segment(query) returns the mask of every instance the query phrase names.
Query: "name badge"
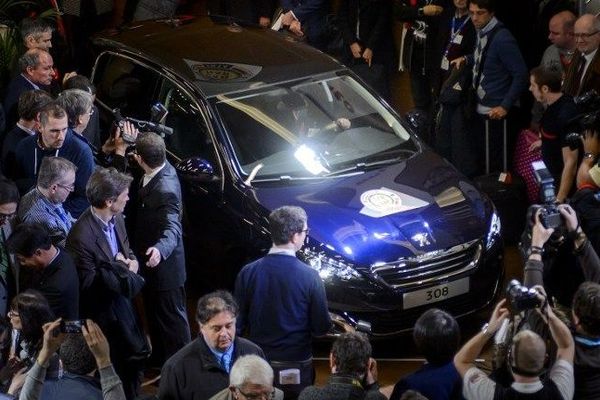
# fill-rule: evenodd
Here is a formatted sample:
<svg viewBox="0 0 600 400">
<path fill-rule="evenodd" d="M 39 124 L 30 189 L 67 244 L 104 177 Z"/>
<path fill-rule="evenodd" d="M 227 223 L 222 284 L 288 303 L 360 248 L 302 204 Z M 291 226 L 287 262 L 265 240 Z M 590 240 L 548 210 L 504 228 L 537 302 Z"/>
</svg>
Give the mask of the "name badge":
<svg viewBox="0 0 600 400">
<path fill-rule="evenodd" d="M 445 55 L 442 59 L 441 64 L 441 69 L 446 71 L 449 70 L 449 61 L 447 57 Z"/>
<path fill-rule="evenodd" d="M 463 35 L 459 34 L 454 37 L 453 43 L 459 45 L 461 44 L 463 39 Z"/>
</svg>

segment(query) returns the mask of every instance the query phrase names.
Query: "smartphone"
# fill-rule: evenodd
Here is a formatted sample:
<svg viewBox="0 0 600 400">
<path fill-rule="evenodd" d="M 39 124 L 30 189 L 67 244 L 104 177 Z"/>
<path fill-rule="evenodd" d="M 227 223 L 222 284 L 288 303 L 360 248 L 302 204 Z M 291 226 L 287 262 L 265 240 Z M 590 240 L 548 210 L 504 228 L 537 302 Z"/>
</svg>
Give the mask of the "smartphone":
<svg viewBox="0 0 600 400">
<path fill-rule="evenodd" d="M 61 320 L 60 327 L 60 332 L 65 333 L 82 333 L 82 328 L 85 324 L 85 320 L 71 320 L 69 321 Z"/>
</svg>

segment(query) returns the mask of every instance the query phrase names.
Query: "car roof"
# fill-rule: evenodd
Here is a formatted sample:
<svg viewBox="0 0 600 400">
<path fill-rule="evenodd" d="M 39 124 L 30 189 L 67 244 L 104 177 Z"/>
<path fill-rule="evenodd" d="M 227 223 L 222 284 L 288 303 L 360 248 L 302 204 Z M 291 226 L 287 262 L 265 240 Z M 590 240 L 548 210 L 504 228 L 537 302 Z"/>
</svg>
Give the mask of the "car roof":
<svg viewBox="0 0 600 400">
<path fill-rule="evenodd" d="M 331 57 L 299 41 L 288 34 L 254 26 L 244 26 L 210 17 L 192 17 L 187 20 L 176 19 L 179 25 L 163 20 L 135 22 L 119 33 L 98 35 L 93 42 L 102 49 L 110 49 L 128 52 L 167 69 L 192 83 L 208 97 L 219 94 L 240 91 L 341 69 L 344 68 Z"/>
</svg>

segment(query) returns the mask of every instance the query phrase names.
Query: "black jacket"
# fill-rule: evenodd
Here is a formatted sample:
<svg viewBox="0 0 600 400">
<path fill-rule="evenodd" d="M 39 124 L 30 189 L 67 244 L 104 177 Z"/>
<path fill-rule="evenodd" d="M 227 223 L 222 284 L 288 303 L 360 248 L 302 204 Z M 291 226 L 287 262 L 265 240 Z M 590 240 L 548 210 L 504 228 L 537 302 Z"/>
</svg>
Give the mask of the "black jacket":
<svg viewBox="0 0 600 400">
<path fill-rule="evenodd" d="M 169 290 L 183 286 L 186 278 L 184 249 L 183 244 L 181 218 L 182 202 L 180 184 L 175 169 L 167 161 L 164 168 L 143 187 L 139 188 L 136 206 L 135 250 L 140 260 L 140 270 L 146 281 L 146 288 L 154 290 Z M 147 259 L 145 253 L 149 247 L 156 247 L 160 252 L 162 259 L 156 267 L 150 269 L 144 265 Z"/>
<path fill-rule="evenodd" d="M 383 394 L 379 392 L 379 385 L 376 383 L 365 389 L 360 382 L 348 376 L 340 375 L 336 374 L 331 376 L 326 385 L 322 387 L 310 386 L 304 389 L 301 393 L 298 399 L 303 400 L 383 400 L 387 399 Z"/>
<path fill-rule="evenodd" d="M 162 369 L 161 378 L 158 397 L 162 400 L 206 400 L 225 388 L 229 386 L 229 375 L 218 363 L 202 336 L 201 336 L 180 350 L 167 360 Z M 245 339 L 236 337 L 234 341 L 233 363 L 242 355 L 257 355 L 265 359 L 263 351 L 255 344 Z"/>
</svg>

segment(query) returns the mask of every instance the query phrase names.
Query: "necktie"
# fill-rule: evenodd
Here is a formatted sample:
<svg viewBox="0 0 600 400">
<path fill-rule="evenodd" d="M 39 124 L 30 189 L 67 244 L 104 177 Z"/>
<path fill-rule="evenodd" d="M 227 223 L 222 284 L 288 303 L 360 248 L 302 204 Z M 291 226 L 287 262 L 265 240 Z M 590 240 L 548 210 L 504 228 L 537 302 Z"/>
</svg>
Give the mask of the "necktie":
<svg viewBox="0 0 600 400">
<path fill-rule="evenodd" d="M 483 44 L 484 36 L 480 33 L 478 33 L 476 51 L 475 49 L 474 55 L 473 76 L 473 80 L 472 84 L 474 89 L 477 90 L 480 82 L 479 76 L 480 72 L 482 55 L 483 51 Z"/>
<path fill-rule="evenodd" d="M 228 353 L 226 352 L 221 356 L 220 363 L 222 368 L 228 373 L 230 372 L 229 366 L 230 362 Z"/>
<path fill-rule="evenodd" d="M 578 62 L 576 74 L 574 78 L 575 79 L 574 86 L 574 92 L 573 90 L 574 95 L 578 95 L 580 91 L 581 87 L 581 84 L 583 80 L 583 74 L 586 62 L 586 58 L 582 55 L 580 55 L 579 62 Z"/>
<path fill-rule="evenodd" d="M 55 209 L 62 222 L 63 222 L 68 232 L 69 229 L 70 231 L 71 225 L 71 221 L 69 217 L 62 206 L 63 205 L 58 205 Z"/>
</svg>

